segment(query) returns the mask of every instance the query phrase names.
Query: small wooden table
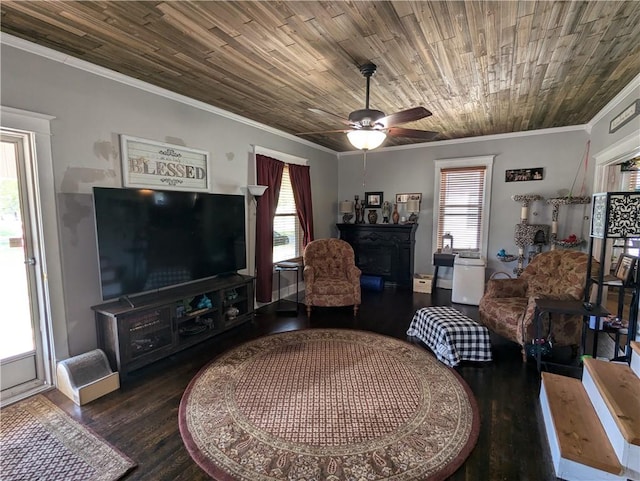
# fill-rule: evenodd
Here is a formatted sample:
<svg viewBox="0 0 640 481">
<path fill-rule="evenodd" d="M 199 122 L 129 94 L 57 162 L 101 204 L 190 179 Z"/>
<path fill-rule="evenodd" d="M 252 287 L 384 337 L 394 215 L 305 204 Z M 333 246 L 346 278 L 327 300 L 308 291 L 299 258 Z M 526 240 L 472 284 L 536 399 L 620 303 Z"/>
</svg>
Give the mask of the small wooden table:
<svg viewBox="0 0 640 481">
<path fill-rule="evenodd" d="M 540 339 L 542 334 L 541 332 L 542 324 L 542 314 L 546 313 L 550 315 L 554 313 L 573 315 L 581 315 L 583 318 L 592 316 L 601 317 L 605 317 L 609 315 L 609 311 L 602 306 L 593 304 L 590 308 L 585 307 L 585 302 L 577 300 L 570 301 L 540 298 L 535 300 L 534 322 L 536 339 Z M 536 365 L 539 372 L 541 369 L 541 349 L 536 349 Z M 593 352 L 595 357 L 597 350 L 597 331 L 594 335 L 594 341 Z M 585 337 L 585 331 L 583 325 L 583 333 L 582 346 L 584 349 Z M 551 316 L 548 321 L 551 323 Z"/>
<path fill-rule="evenodd" d="M 437 282 L 438 272 L 440 266 L 447 267 L 453 267 L 455 259 L 455 254 L 441 253 L 433 253 L 433 263 L 435 267 L 434 273 L 433 286 L 433 292 L 437 286 Z"/>
<path fill-rule="evenodd" d="M 285 313 L 297 313 L 299 304 L 298 301 L 298 287 L 300 270 L 303 264 L 302 261 L 295 260 L 291 261 L 283 261 L 275 264 L 275 270 L 278 274 L 278 298 L 276 311 L 278 314 Z M 296 283 L 295 287 L 296 291 L 296 296 L 295 305 L 288 308 L 283 306 L 283 299 L 281 297 L 281 273 L 284 271 L 295 271 L 296 277 Z M 284 300 L 286 302 L 290 303 L 293 301 L 288 301 Z"/>
</svg>

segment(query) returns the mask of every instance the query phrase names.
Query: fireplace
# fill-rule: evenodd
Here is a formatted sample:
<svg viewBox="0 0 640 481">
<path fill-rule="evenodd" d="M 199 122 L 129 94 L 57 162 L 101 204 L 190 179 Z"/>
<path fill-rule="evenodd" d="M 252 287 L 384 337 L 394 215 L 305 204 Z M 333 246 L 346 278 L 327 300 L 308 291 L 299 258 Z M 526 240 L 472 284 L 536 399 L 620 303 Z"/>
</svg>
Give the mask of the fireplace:
<svg viewBox="0 0 640 481">
<path fill-rule="evenodd" d="M 387 282 L 404 286 L 411 286 L 414 272 L 414 251 L 416 224 L 337 224 L 341 239 L 345 240 L 354 248 L 356 263 L 364 275 L 380 276 Z"/>
</svg>

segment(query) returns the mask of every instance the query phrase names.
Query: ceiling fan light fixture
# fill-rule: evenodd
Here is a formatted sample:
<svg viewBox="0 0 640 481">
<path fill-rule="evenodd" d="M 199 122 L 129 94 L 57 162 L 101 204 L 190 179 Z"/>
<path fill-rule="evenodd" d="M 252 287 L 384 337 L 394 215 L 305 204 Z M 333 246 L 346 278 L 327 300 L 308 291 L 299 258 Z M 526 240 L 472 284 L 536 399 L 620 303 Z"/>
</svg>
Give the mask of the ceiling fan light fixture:
<svg viewBox="0 0 640 481">
<path fill-rule="evenodd" d="M 360 150 L 372 150 L 380 146 L 386 138 L 386 134 L 384 131 L 372 129 L 361 129 L 359 130 L 354 130 L 347 132 L 347 136 L 350 143 L 356 148 Z"/>
</svg>

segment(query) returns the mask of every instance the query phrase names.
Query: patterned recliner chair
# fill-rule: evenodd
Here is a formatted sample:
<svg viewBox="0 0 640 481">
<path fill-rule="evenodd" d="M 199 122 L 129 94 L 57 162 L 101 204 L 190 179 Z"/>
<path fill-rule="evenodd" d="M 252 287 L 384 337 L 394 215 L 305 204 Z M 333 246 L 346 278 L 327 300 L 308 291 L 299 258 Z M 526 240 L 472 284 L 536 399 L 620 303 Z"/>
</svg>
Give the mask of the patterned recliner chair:
<svg viewBox="0 0 640 481">
<path fill-rule="evenodd" d="M 537 255 L 525 269 L 518 279 L 489 279 L 484 295 L 479 302 L 479 320 L 492 331 L 523 346 L 523 360 L 526 359 L 524 348 L 535 336 L 534 314 L 536 298 L 546 298 L 562 300 L 583 300 L 586 281 L 588 255 L 582 252 L 566 250 L 554 250 Z M 580 346 L 582 330 L 582 317 L 557 314 L 553 314 L 551 336 L 555 346 Z M 593 260 L 592 267 L 592 275 L 597 275 L 600 265 Z M 545 337 L 548 332 L 548 322 L 542 326 Z"/>
<path fill-rule="evenodd" d="M 353 305 L 353 311 L 356 316 L 361 302 L 361 294 L 360 281 L 361 271 L 355 264 L 355 258 L 353 248 L 346 241 L 332 238 L 314 240 L 307 245 L 303 255 L 304 263 L 305 299 L 307 314 L 310 318 L 312 306 L 346 306 Z"/>
</svg>

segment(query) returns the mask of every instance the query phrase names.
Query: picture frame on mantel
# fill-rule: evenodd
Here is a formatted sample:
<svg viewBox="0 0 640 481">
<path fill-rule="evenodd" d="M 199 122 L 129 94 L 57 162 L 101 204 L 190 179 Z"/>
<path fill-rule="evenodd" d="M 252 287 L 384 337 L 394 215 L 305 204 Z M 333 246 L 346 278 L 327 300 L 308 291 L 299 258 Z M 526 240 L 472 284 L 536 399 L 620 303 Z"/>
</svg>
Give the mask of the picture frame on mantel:
<svg viewBox="0 0 640 481">
<path fill-rule="evenodd" d="M 210 192 L 211 182 L 209 164 L 209 152 L 191 148 L 124 135 L 120 135 L 123 187 L 189 191 L 194 192 Z"/>
<path fill-rule="evenodd" d="M 365 208 L 381 208 L 383 203 L 383 192 L 365 192 Z"/>
</svg>

